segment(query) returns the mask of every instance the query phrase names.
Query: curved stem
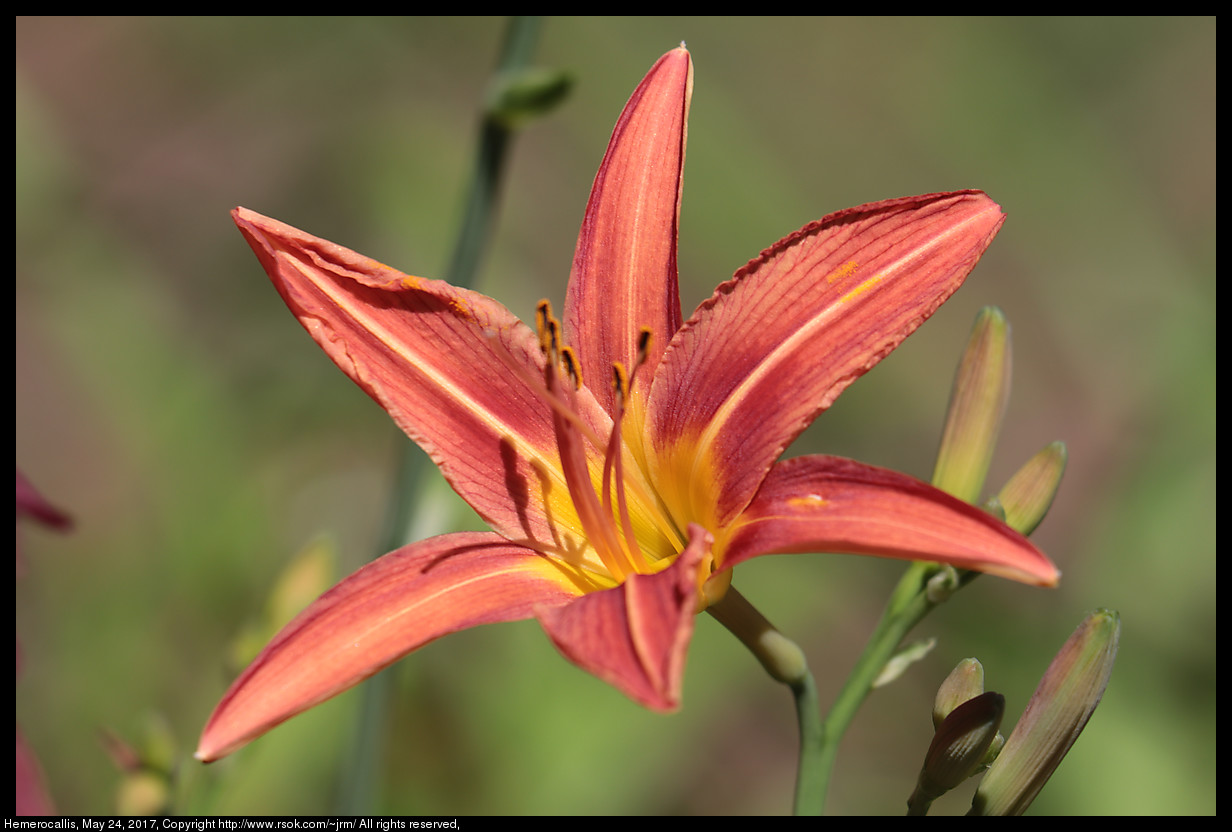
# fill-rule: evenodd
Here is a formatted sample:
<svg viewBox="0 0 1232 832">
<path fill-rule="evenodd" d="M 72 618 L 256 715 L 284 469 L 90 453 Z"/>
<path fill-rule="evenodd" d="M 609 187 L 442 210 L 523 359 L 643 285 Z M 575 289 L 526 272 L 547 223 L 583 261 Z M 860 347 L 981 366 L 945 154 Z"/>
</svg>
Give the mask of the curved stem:
<svg viewBox="0 0 1232 832">
<path fill-rule="evenodd" d="M 896 586 L 877 626 L 823 723 L 819 755 L 818 775 L 823 809 L 826 793 L 841 740 L 885 665 L 894 655 L 906 634 L 944 599 L 931 599 L 928 590 L 929 579 L 941 569 L 936 564 L 917 562 L 908 568 Z M 968 584 L 978 573 L 959 572 L 958 586 Z"/>
<path fill-rule="evenodd" d="M 824 804 L 824 780 L 821 775 L 824 729 L 821 720 L 816 686 L 800 648 L 776 629 L 733 587 L 729 587 L 724 597 L 706 610 L 746 645 L 772 678 L 787 685 L 793 693 L 797 715 L 800 741 L 794 811 L 795 815 L 820 815 Z"/>
<path fill-rule="evenodd" d="M 791 686 L 795 700 L 800 737 L 800 743 L 794 812 L 798 816 L 820 816 L 824 809 L 826 779 L 824 775 L 824 748 L 825 728 L 821 718 L 817 690 L 811 673 L 806 671 L 803 677 Z"/>
</svg>

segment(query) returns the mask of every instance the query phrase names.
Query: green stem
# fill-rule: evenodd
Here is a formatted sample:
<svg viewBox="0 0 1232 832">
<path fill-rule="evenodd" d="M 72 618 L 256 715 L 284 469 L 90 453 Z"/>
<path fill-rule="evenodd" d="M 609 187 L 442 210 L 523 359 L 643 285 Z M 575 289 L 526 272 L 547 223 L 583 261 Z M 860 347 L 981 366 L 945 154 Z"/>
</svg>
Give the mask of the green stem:
<svg viewBox="0 0 1232 832">
<path fill-rule="evenodd" d="M 794 811 L 797 816 L 820 815 L 825 801 L 821 765 L 822 742 L 824 738 L 816 686 L 801 649 L 777 630 L 734 587 L 730 587 L 723 599 L 709 607 L 707 611 L 746 645 L 772 678 L 787 685 L 793 693 L 797 715 L 800 740 Z"/>
<path fill-rule="evenodd" d="M 841 740 L 885 665 L 895 654 L 906 634 L 942 601 L 929 599 L 928 580 L 940 570 L 935 564 L 918 562 L 908 568 L 896 586 L 877 626 L 823 723 L 819 764 L 817 769 L 818 783 L 823 808 L 826 794 Z M 959 572 L 958 576 L 959 586 L 967 584 L 977 573 Z"/>
<path fill-rule="evenodd" d="M 821 719 L 817 689 L 812 674 L 806 671 L 803 677 L 791 685 L 796 707 L 800 738 L 800 743 L 794 812 L 798 816 L 819 816 L 823 813 L 825 800 L 824 751 L 825 728 Z"/>
<path fill-rule="evenodd" d="M 494 222 L 500 185 L 513 130 L 485 112 L 481 122 L 479 139 L 461 225 L 445 279 L 455 286 L 472 287 Z M 386 717 L 392 692 L 392 675 L 382 672 L 362 686 L 362 702 L 355 740 L 342 774 L 337 811 L 342 815 L 370 814 L 375 810 L 378 794 L 380 761 L 384 757 Z M 401 457 L 387 510 L 382 554 L 407 544 L 407 531 L 415 514 L 430 467 L 425 454 L 405 437 L 400 438 Z M 511 19 L 495 74 L 512 72 L 528 65 L 539 30 L 540 17 L 519 16 Z"/>
<path fill-rule="evenodd" d="M 461 227 L 445 278 L 451 285 L 469 287 L 473 285 L 496 216 L 496 206 L 503 169 L 513 132 L 508 123 L 494 117 L 492 113 L 485 112 L 480 125 L 480 136 Z M 519 16 L 511 19 L 495 74 L 510 73 L 526 66 L 530 61 L 541 21 L 538 16 Z"/>
</svg>

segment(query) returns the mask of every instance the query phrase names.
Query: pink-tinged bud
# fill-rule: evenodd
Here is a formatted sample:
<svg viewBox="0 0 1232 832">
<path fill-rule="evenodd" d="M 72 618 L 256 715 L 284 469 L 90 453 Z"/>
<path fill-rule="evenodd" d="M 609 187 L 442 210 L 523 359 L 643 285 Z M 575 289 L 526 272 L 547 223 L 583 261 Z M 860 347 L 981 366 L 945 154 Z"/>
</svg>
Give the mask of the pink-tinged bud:
<svg viewBox="0 0 1232 832">
<path fill-rule="evenodd" d="M 1120 617 L 1115 611 L 1097 610 L 1089 615 L 1060 650 L 1049 667 L 1002 751 L 990 768 L 977 791 L 969 815 L 1021 815 L 1030 805 L 1078 737 L 1103 695 L 1116 657 L 1120 631 Z"/>
<path fill-rule="evenodd" d="M 986 692 L 958 706 L 947 716 L 938 729 L 928 750 L 914 793 L 908 801 L 909 813 L 915 815 L 925 814 L 930 802 L 959 785 L 978 769 L 997 735 L 1004 711 L 1004 698 L 1000 693 Z"/>
</svg>

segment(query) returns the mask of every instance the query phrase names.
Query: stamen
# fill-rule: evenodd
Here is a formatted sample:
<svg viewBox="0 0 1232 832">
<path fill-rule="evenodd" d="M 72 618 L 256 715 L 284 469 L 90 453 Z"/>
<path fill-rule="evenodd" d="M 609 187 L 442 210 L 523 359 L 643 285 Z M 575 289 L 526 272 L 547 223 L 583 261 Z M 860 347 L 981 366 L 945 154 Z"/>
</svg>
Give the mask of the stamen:
<svg viewBox="0 0 1232 832">
<path fill-rule="evenodd" d="M 581 369 L 574 350 L 568 346 L 563 346 L 560 350 L 560 358 L 566 372 L 572 381 L 574 386 L 575 391 L 580 390 L 583 385 Z"/>
<path fill-rule="evenodd" d="M 600 560 L 617 581 L 623 582 L 629 574 L 637 571 L 625 555 L 613 528 L 610 511 L 605 512 L 598 499 L 591 481 L 585 452 L 579 431 L 570 430 L 571 423 L 558 412 L 554 419 L 558 450 L 562 467 L 573 503 L 588 539 Z M 559 395 L 555 388 L 560 386 L 555 374 L 548 374 L 549 392 Z M 572 396 L 574 391 L 569 391 L 565 396 Z"/>
<path fill-rule="evenodd" d="M 551 352 L 552 356 L 558 356 L 562 347 L 562 340 L 560 334 L 560 325 L 556 318 L 548 318 L 548 329 Z"/>
<path fill-rule="evenodd" d="M 545 353 L 549 355 L 549 360 L 553 360 L 549 348 L 548 334 L 549 330 L 549 322 L 552 318 L 550 302 L 546 299 L 541 299 L 536 307 L 536 329 L 538 336 L 541 350 Z"/>
<path fill-rule="evenodd" d="M 561 465 L 574 506 L 587 538 L 602 563 L 618 582 L 638 570 L 623 549 L 612 523 L 610 508 L 606 510 L 600 504 L 591 481 L 583 440 L 589 440 L 597 450 L 605 446 L 578 414 L 574 397 L 582 388 L 581 368 L 574 349 L 562 343 L 560 323 L 552 314 L 550 303 L 544 299 L 536 307 L 536 320 L 541 346 L 546 355 L 545 378 L 546 392 L 554 414 L 554 425 Z M 573 389 L 563 389 L 557 371 L 557 362 L 561 364 L 560 369 L 571 381 Z"/>
<path fill-rule="evenodd" d="M 653 527 L 678 553 L 684 546 L 680 531 L 663 511 L 652 489 L 640 477 L 640 470 L 634 468 L 632 480 L 626 481 L 624 466 L 623 420 L 639 368 L 647 362 L 652 335 L 648 328 L 641 329 L 632 373 L 618 362 L 613 365 L 612 385 L 615 391 L 611 431 L 604 442 L 579 410 L 578 394 L 584 395 L 581 365 L 575 350 L 562 342 L 560 322 L 553 315 L 550 301 L 542 300 L 536 305 L 535 320 L 539 344 L 545 359 L 542 376 L 537 378 L 525 358 L 515 356 L 496 330 L 490 334 L 494 352 L 525 385 L 551 408 L 560 467 L 581 531 L 600 564 L 618 583 L 635 573 L 650 574 L 654 569 L 638 542 L 628 503 L 630 488 Z M 587 445 L 604 455 L 603 471 L 597 484 L 592 479 Z"/>
<path fill-rule="evenodd" d="M 614 472 L 618 514 L 626 548 L 626 555 L 637 571 L 643 573 L 649 571 L 649 566 L 637 541 L 628 510 L 623 467 L 623 443 L 621 437 L 621 430 L 630 381 L 623 365 L 619 362 L 613 362 L 613 386 L 615 390 L 615 411 L 613 425 L 605 455 L 603 482 L 603 499 L 605 511 L 611 516 L 610 482 L 609 475 Z"/>
<path fill-rule="evenodd" d="M 629 381 L 627 372 L 621 362 L 614 362 L 613 367 L 613 374 L 612 385 L 616 394 L 618 404 L 618 408 L 623 409 L 623 403 L 627 396 L 629 388 Z"/>
<path fill-rule="evenodd" d="M 635 372 L 638 367 L 645 363 L 648 357 L 649 349 L 653 339 L 652 330 L 648 327 L 642 327 L 639 334 L 637 353 L 637 362 L 635 366 Z"/>
</svg>

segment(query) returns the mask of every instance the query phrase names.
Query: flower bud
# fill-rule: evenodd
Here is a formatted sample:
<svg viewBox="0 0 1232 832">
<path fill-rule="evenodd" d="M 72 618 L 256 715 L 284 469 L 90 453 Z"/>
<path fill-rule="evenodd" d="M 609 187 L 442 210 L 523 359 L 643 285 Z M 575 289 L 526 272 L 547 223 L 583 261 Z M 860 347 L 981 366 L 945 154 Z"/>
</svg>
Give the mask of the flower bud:
<svg viewBox="0 0 1232 832">
<path fill-rule="evenodd" d="M 943 682 L 937 692 L 933 710 L 933 721 L 935 729 L 939 729 L 946 717 L 958 706 L 984 692 L 984 670 L 981 663 L 975 657 L 961 660 Z"/>
<path fill-rule="evenodd" d="M 566 97 L 572 85 L 572 78 L 564 71 L 539 68 L 525 68 L 514 72 L 499 75 L 490 87 L 487 94 L 486 107 L 489 117 L 509 128 L 516 128 L 533 119 L 551 111 Z"/>
<path fill-rule="evenodd" d="M 1025 535 L 1030 534 L 1040 523 L 1050 507 L 1058 489 L 1067 462 L 1067 452 L 1064 443 L 1058 441 L 1051 444 L 1034 455 L 1005 485 L 994 499 L 1002 507 L 1007 525 Z"/>
<path fill-rule="evenodd" d="M 977 502 L 984 485 L 1009 393 L 1011 371 L 1009 326 L 1002 312 L 995 307 L 985 307 L 978 315 L 969 341 L 956 374 L 947 417 L 932 481 L 935 486 L 967 502 Z"/>
<path fill-rule="evenodd" d="M 929 748 L 914 792 L 908 803 L 912 814 L 923 814 L 930 802 L 960 784 L 977 770 L 996 737 L 1004 711 L 1004 697 L 999 693 L 987 692 L 968 700 L 957 707 L 946 717 L 937 731 Z"/>
<path fill-rule="evenodd" d="M 1056 655 L 1027 706 L 1025 712 L 977 790 L 970 813 L 976 815 L 1020 815 L 1028 808 L 1082 731 L 1102 696 L 1108 682 L 1118 647 L 1120 628 L 1119 616 L 1115 611 L 1097 610 L 1088 616 Z"/>
</svg>

